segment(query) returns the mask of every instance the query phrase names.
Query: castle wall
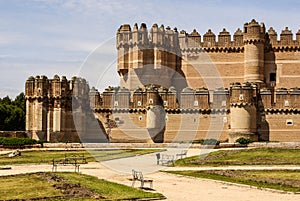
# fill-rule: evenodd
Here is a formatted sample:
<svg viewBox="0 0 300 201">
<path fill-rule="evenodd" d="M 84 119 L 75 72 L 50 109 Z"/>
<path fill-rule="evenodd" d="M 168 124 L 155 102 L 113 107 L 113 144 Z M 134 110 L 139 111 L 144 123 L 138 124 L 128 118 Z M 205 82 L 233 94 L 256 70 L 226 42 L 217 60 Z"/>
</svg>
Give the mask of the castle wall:
<svg viewBox="0 0 300 201">
<path fill-rule="evenodd" d="M 267 133 L 269 137 L 269 141 L 286 141 L 291 142 L 300 141 L 300 115 L 298 114 L 291 114 L 273 113 L 275 114 L 270 114 L 266 115 L 266 120 L 268 127 L 264 129 L 263 127 L 259 132 L 267 132 Z"/>
</svg>

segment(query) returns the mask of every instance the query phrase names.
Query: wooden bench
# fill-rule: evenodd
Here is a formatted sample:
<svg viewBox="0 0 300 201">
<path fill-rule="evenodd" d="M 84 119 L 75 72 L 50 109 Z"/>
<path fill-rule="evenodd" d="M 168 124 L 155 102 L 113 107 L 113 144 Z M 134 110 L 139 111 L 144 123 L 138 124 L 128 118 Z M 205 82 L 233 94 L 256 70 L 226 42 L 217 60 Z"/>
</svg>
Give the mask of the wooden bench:
<svg viewBox="0 0 300 201">
<path fill-rule="evenodd" d="M 85 164 L 87 163 L 86 159 L 83 154 L 79 156 L 80 155 L 73 155 L 69 156 L 66 154 L 65 153 L 65 158 L 63 160 L 59 160 L 55 161 L 53 158 L 52 163 L 52 172 L 57 171 L 57 166 L 62 166 L 73 165 L 75 168 L 75 172 L 79 172 L 80 164 Z"/>
<path fill-rule="evenodd" d="M 133 188 L 136 181 L 140 181 L 141 183 L 140 187 L 143 188 L 144 188 L 144 184 L 146 183 L 150 183 L 150 187 L 152 190 L 153 186 L 153 180 L 151 179 L 146 179 L 143 177 L 143 173 L 140 171 L 132 170 L 132 177 L 133 175 L 132 182 L 132 186 Z"/>
<path fill-rule="evenodd" d="M 75 169 L 75 172 L 79 172 L 79 169 L 80 165 L 75 162 L 76 163 L 66 163 L 65 160 L 61 160 L 55 161 L 53 158 L 52 163 L 52 172 L 56 172 L 57 170 L 57 166 L 61 166 L 74 165 Z"/>
<path fill-rule="evenodd" d="M 169 166 L 170 165 L 174 166 L 174 155 L 160 154 L 156 154 L 157 160 L 157 164 L 165 165 Z"/>
<path fill-rule="evenodd" d="M 181 153 L 176 154 L 176 159 L 182 159 L 182 158 L 187 156 L 187 150 L 184 150 L 180 152 Z"/>
</svg>

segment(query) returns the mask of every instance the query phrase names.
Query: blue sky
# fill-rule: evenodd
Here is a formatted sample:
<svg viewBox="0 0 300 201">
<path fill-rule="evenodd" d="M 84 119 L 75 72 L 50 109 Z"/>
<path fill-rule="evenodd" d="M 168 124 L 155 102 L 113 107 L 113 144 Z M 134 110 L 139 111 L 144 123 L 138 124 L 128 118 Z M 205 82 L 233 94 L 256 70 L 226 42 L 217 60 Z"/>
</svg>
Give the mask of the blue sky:
<svg viewBox="0 0 300 201">
<path fill-rule="evenodd" d="M 0 67 L 1 71 L 0 78 L 0 98 L 8 95 L 13 98 L 24 90 L 24 83 L 29 76 L 42 75 L 52 77 L 56 74 L 70 78 L 75 75 L 86 76 L 91 85 L 95 85 L 101 89 L 108 85 L 118 85 L 118 78 L 114 61 L 116 57 L 115 42 L 115 34 L 120 25 L 124 23 L 132 24 L 146 22 L 149 28 L 154 23 L 162 24 L 191 32 L 195 27 L 202 36 L 210 28 L 217 35 L 224 27 L 232 33 L 238 28 L 242 28 L 243 24 L 253 18 L 264 23 L 268 29 L 272 25 L 279 35 L 287 25 L 295 34 L 300 27 L 300 4 L 298 0 L 272 1 L 251 0 L 253 1 L 229 0 L 225 1 L 219 0 L 202 1 L 162 0 L 153 0 L 149 1 L 143 0 L 118 0 L 114 1 L 106 0 L 0 0 Z M 91 52 L 96 49 L 102 56 L 91 62 Z M 93 62 L 93 68 L 88 67 Z"/>
</svg>

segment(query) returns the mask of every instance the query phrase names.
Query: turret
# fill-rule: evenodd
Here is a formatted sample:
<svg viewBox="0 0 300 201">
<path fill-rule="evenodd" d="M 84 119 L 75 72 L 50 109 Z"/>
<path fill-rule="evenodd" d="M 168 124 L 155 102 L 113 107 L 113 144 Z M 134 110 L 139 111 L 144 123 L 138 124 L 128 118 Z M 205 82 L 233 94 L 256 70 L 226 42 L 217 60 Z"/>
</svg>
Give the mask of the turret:
<svg viewBox="0 0 300 201">
<path fill-rule="evenodd" d="M 270 29 L 268 31 L 269 39 L 271 44 L 273 45 L 277 45 L 277 32 L 272 28 L 274 27 L 270 27 Z"/>
<path fill-rule="evenodd" d="M 234 34 L 233 39 L 236 46 L 242 46 L 244 44 L 243 41 L 243 33 L 240 29 L 239 27 L 236 32 Z"/>
<path fill-rule="evenodd" d="M 191 32 L 188 36 L 188 46 L 192 48 L 193 47 L 199 47 L 201 42 L 201 38 L 200 34 L 195 30 L 197 29 L 194 29 L 193 32 Z"/>
<path fill-rule="evenodd" d="M 215 35 L 211 30 L 210 28 L 203 36 L 203 46 L 206 47 L 214 47 L 216 42 L 216 37 Z"/>
<path fill-rule="evenodd" d="M 229 45 L 231 41 L 230 34 L 224 27 L 222 31 L 222 32 L 219 33 L 218 38 L 218 42 L 219 46 L 227 46 Z"/>
<path fill-rule="evenodd" d="M 256 127 L 256 103 L 254 99 L 253 100 L 253 95 L 256 89 L 249 83 L 245 83 L 242 85 L 239 83 L 232 83 L 230 89 L 230 110 L 231 114 L 230 119 L 230 127 L 229 142 L 233 142 L 240 137 L 249 138 L 253 140 L 257 140 Z"/>
<path fill-rule="evenodd" d="M 92 87 L 89 93 L 89 96 L 90 106 L 92 109 L 99 108 L 100 106 L 101 101 L 100 98 L 100 94 L 97 89 L 94 88 L 96 87 Z"/>
<path fill-rule="evenodd" d="M 281 45 L 285 46 L 287 45 L 291 45 L 293 41 L 293 36 L 292 31 L 287 28 L 289 27 L 286 27 L 284 31 L 283 29 L 280 35 L 280 41 Z"/>
<path fill-rule="evenodd" d="M 259 24 L 253 19 L 250 23 L 246 23 L 244 26 L 244 39 L 243 37 L 244 45 L 244 79 L 246 82 L 250 82 L 263 83 L 264 81 L 264 54 L 265 32 L 265 28 L 264 24 Z"/>
</svg>

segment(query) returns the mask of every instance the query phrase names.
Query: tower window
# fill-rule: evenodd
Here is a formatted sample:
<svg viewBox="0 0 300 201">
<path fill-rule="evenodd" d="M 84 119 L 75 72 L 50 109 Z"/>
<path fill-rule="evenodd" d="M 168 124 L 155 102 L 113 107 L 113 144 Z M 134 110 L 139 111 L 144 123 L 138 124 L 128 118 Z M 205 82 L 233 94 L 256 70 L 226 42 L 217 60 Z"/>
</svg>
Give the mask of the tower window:
<svg viewBox="0 0 300 201">
<path fill-rule="evenodd" d="M 140 116 L 138 118 L 140 122 L 142 120 L 142 116 Z"/>
<path fill-rule="evenodd" d="M 114 104 L 115 107 L 118 107 L 118 101 L 115 101 Z"/>
<path fill-rule="evenodd" d="M 239 96 L 239 100 L 244 100 L 244 94 L 240 94 Z"/>
<path fill-rule="evenodd" d="M 270 82 L 276 82 L 276 73 L 270 73 Z"/>
<path fill-rule="evenodd" d="M 226 101 L 224 99 L 221 104 L 222 107 L 226 107 Z"/>
<path fill-rule="evenodd" d="M 289 107 L 289 101 L 287 100 L 284 101 L 284 106 L 287 107 Z"/>
<path fill-rule="evenodd" d="M 197 107 L 198 107 L 198 101 L 196 101 L 198 100 L 194 101 L 194 106 Z"/>
<path fill-rule="evenodd" d="M 164 106 L 167 106 L 167 101 L 165 101 L 163 102 Z"/>
<path fill-rule="evenodd" d="M 292 126 L 293 124 L 293 120 L 291 119 L 287 119 L 286 122 L 287 127 L 288 126 Z"/>
<path fill-rule="evenodd" d="M 149 100 L 149 104 L 153 104 L 153 99 L 151 97 Z"/>
<path fill-rule="evenodd" d="M 138 101 L 137 104 L 139 106 L 143 105 L 142 104 L 141 101 Z"/>
</svg>

